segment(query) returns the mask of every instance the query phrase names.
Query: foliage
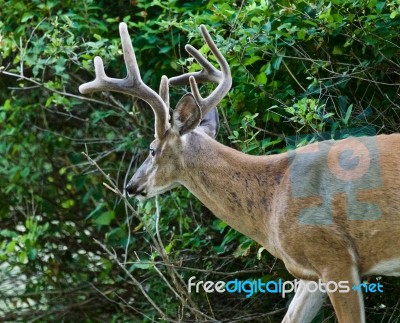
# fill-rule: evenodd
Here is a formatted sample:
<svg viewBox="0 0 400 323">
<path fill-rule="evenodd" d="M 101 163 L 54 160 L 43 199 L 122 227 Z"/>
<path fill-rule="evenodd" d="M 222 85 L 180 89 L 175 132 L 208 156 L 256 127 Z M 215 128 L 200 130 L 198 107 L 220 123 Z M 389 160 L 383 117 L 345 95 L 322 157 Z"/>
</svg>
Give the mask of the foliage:
<svg viewBox="0 0 400 323">
<path fill-rule="evenodd" d="M 147 147 L 153 135 L 153 115 L 142 102 L 111 93 L 83 97 L 77 92 L 78 85 L 93 78 L 92 60 L 97 54 L 103 58 L 110 75 L 122 76 L 124 72 L 118 35 L 118 22 L 127 21 L 144 81 L 155 89 L 162 75 L 173 76 L 187 69 L 194 70 L 199 67 L 183 52 L 183 45 L 189 42 L 207 53 L 197 29 L 199 24 L 206 24 L 229 62 L 233 77 L 233 88 L 221 105 L 222 127 L 219 140 L 242 151 L 257 155 L 285 152 L 289 138 L 311 134 L 306 140 L 313 141 L 321 132 L 341 134 L 340 130 L 372 126 L 377 133 L 399 131 L 399 41 L 400 9 L 397 1 L 357 1 L 343 0 L 321 1 L 284 0 L 275 2 L 266 0 L 220 1 L 141 0 L 109 2 L 105 1 L 0 1 L 0 67 L 0 320 L 132 321 L 160 319 L 160 312 L 145 298 L 141 287 L 168 318 L 186 320 L 213 318 L 229 321 L 246 319 L 280 321 L 289 301 L 272 295 L 255 295 L 249 299 L 237 294 L 224 298 L 211 294 L 188 295 L 182 282 L 195 275 L 199 280 L 225 280 L 229 278 L 292 279 L 283 266 L 254 243 L 216 219 L 186 189 L 178 189 L 159 198 L 161 214 L 159 219 L 155 201 L 140 204 L 125 200 L 104 186 L 103 181 L 120 189 L 125 185 L 127 169 L 136 169 L 147 153 Z M 381 296 L 369 296 L 366 302 L 368 320 L 384 321 L 398 316 L 399 280 L 382 278 L 387 292 Z M 315 321 L 329 320 L 332 310 L 326 306 Z M 173 89 L 173 102 L 177 102 L 184 89 Z M 115 250 L 116 258 L 106 250 Z"/>
</svg>

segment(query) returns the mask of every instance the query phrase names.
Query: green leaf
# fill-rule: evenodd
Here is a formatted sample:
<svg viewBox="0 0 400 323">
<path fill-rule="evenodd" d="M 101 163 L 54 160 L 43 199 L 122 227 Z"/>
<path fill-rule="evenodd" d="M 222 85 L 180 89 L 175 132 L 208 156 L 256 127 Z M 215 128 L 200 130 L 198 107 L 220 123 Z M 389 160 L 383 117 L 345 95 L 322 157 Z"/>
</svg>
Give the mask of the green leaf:
<svg viewBox="0 0 400 323">
<path fill-rule="evenodd" d="M 267 82 L 267 77 L 265 73 L 263 72 L 259 73 L 256 77 L 256 81 L 260 84 L 265 85 Z"/>
<path fill-rule="evenodd" d="M 34 17 L 34 14 L 30 12 L 25 12 L 21 19 L 22 24 L 23 23 L 27 21 L 33 17 Z"/>
<path fill-rule="evenodd" d="M 256 55 L 255 55 L 253 56 L 252 56 L 248 58 L 247 57 L 244 61 L 244 65 L 247 66 L 253 64 L 253 63 L 258 61 L 262 58 Z"/>
<path fill-rule="evenodd" d="M 327 119 L 334 115 L 335 114 L 331 112 L 323 115 L 323 119 Z M 317 116 L 318 117 L 319 117 L 318 113 Z"/>
<path fill-rule="evenodd" d="M 167 53 L 171 50 L 171 46 L 165 46 L 161 48 L 160 47 L 159 53 Z"/>
<path fill-rule="evenodd" d="M 21 263 L 25 263 L 29 262 L 27 260 L 27 253 L 24 251 L 22 251 L 19 255 L 19 260 Z"/>
<path fill-rule="evenodd" d="M 109 225 L 111 222 L 115 217 L 115 211 L 111 210 L 103 213 L 98 217 L 95 219 L 95 223 L 99 225 Z"/>
<path fill-rule="evenodd" d="M 349 105 L 349 106 L 346 112 L 346 114 L 344 120 L 344 124 L 347 125 L 351 115 L 353 107 L 353 104 Z"/>
<path fill-rule="evenodd" d="M 30 248 L 28 251 L 27 255 L 30 260 L 35 260 L 37 256 L 37 249 L 35 248 Z"/>
<path fill-rule="evenodd" d="M 342 48 L 339 46 L 334 46 L 332 53 L 334 55 L 339 55 L 343 54 Z"/>
<path fill-rule="evenodd" d="M 153 267 L 153 263 L 150 261 L 144 261 L 142 262 L 134 263 L 130 268 L 129 270 L 130 272 L 134 270 L 135 269 L 148 269 Z"/>
<path fill-rule="evenodd" d="M 245 153 L 250 153 L 250 152 L 255 150 L 259 147 L 258 143 L 253 143 L 255 144 L 252 144 L 246 147 L 242 150 Z"/>
<path fill-rule="evenodd" d="M 264 24 L 263 29 L 266 33 L 269 33 L 271 30 L 271 23 L 269 20 Z"/>
<path fill-rule="evenodd" d="M 49 107 L 53 100 L 53 96 L 49 96 L 46 101 L 45 106 L 46 108 Z"/>
<path fill-rule="evenodd" d="M 6 251 L 7 253 L 11 253 L 14 252 L 17 242 L 16 240 L 13 240 L 7 244 Z"/>
<path fill-rule="evenodd" d="M 304 29 L 300 29 L 297 33 L 297 35 L 298 39 L 302 40 L 305 39 L 306 34 L 307 36 L 307 31 Z"/>
<path fill-rule="evenodd" d="M 24 179 L 25 178 L 30 174 L 30 169 L 29 167 L 25 167 L 21 173 L 21 175 Z"/>
<path fill-rule="evenodd" d="M 111 231 L 106 234 L 107 239 L 120 239 L 126 235 L 125 231 L 120 227 L 118 227 L 111 230 Z"/>
<path fill-rule="evenodd" d="M 260 260 L 261 260 L 261 256 L 262 252 L 266 249 L 264 247 L 260 247 L 257 252 L 257 259 Z"/>
<path fill-rule="evenodd" d="M 63 201 L 61 204 L 62 207 L 66 209 L 70 208 L 75 205 L 75 201 L 71 199 L 70 199 Z"/>
<path fill-rule="evenodd" d="M 165 246 L 165 252 L 168 254 L 170 254 L 171 251 L 174 246 L 175 242 L 173 239 L 169 244 Z"/>
<path fill-rule="evenodd" d="M 376 5 L 376 10 L 379 12 L 381 12 L 385 6 L 386 4 L 386 2 L 378 2 Z"/>
<path fill-rule="evenodd" d="M 282 56 L 277 56 L 279 57 L 274 58 L 272 62 L 272 65 L 273 69 L 278 70 L 279 70 L 282 60 Z"/>
<path fill-rule="evenodd" d="M 218 220 L 214 220 L 212 224 L 212 228 L 215 230 L 219 231 L 221 234 L 227 226 L 227 224 L 221 220 L 217 219 Z"/>
<path fill-rule="evenodd" d="M 116 115 L 115 111 L 111 110 L 107 110 L 101 111 L 103 110 L 98 110 L 94 112 L 93 112 L 92 116 L 93 120 L 94 125 L 95 124 L 104 119 L 110 117 L 108 116 L 112 116 Z"/>
<path fill-rule="evenodd" d="M 17 237 L 17 233 L 15 231 L 7 230 L 9 229 L 4 229 L 0 231 L 0 236 L 11 238 Z"/>
<path fill-rule="evenodd" d="M 11 103 L 10 99 L 6 99 L 8 100 L 5 100 L 3 107 L 2 107 L 4 111 L 6 111 L 11 110 L 12 106 L 11 108 Z"/>
</svg>

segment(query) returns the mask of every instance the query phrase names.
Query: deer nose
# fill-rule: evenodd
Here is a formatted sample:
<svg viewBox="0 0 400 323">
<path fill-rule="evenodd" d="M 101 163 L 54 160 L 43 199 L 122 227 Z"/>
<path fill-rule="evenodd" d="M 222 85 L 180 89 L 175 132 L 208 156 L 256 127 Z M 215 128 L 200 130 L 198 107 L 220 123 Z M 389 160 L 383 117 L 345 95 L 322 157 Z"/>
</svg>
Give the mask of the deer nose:
<svg viewBox="0 0 400 323">
<path fill-rule="evenodd" d="M 139 189 L 138 185 L 134 184 L 131 184 L 129 182 L 125 189 L 125 192 L 129 195 L 127 196 L 132 196 L 143 195 L 144 190 L 143 188 Z"/>
<path fill-rule="evenodd" d="M 135 194 L 137 191 L 137 187 L 136 185 L 128 184 L 125 189 L 125 191 L 128 195 L 129 196 L 137 195 Z"/>
</svg>

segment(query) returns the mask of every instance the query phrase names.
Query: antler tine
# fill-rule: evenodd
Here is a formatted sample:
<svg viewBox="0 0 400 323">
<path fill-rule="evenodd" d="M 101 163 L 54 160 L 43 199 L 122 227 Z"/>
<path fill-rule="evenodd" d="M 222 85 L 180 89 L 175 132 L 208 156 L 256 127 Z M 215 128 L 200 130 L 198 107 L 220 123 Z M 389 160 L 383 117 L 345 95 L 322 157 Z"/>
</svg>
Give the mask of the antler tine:
<svg viewBox="0 0 400 323">
<path fill-rule="evenodd" d="M 183 75 L 172 78 L 169 81 L 171 85 L 185 84 L 190 83 L 191 89 L 197 103 L 201 109 L 203 115 L 205 115 L 220 102 L 230 89 L 232 82 L 229 66 L 226 60 L 218 48 L 213 41 L 209 33 L 204 25 L 200 25 L 200 30 L 205 41 L 216 58 L 222 71 L 217 70 L 209 61 L 200 54 L 200 52 L 190 45 L 185 46 L 186 51 L 203 67 L 203 70 L 199 72 L 188 73 Z M 218 83 L 217 87 L 207 98 L 203 99 L 200 94 L 197 83 L 203 83 L 208 81 Z"/>
<path fill-rule="evenodd" d="M 185 45 L 185 50 L 203 67 L 203 71 L 197 72 L 188 73 L 178 76 L 174 77 L 169 80 L 170 84 L 174 86 L 179 85 L 185 85 L 189 83 L 189 79 L 192 75 L 196 80 L 199 84 L 200 83 L 212 82 L 217 83 L 221 80 L 222 76 L 221 71 L 217 70 L 198 50 L 189 44 Z"/>
<path fill-rule="evenodd" d="M 162 98 L 142 81 L 130 37 L 125 23 L 121 23 L 119 26 L 124 58 L 127 70 L 127 76 L 123 79 L 110 78 L 105 74 L 104 67 L 101 57 L 95 57 L 94 62 L 96 76 L 94 81 L 83 84 L 79 87 L 79 91 L 84 94 L 100 91 L 114 91 L 134 96 L 143 100 L 149 104 L 153 110 L 155 115 L 155 137 L 162 138 L 170 126 L 169 122 L 168 99 Z"/>
<path fill-rule="evenodd" d="M 164 74 L 161 79 L 159 91 L 159 94 L 161 98 L 165 103 L 168 109 L 170 108 L 169 101 L 169 86 L 168 79 Z"/>
</svg>

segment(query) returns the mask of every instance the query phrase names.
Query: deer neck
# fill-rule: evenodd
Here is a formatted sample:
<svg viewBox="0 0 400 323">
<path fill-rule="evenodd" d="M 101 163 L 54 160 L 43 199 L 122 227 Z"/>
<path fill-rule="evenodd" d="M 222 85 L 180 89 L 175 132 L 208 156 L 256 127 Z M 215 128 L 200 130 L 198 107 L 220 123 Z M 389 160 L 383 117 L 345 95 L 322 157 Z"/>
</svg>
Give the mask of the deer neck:
<svg viewBox="0 0 400 323">
<path fill-rule="evenodd" d="M 288 165 L 280 156 L 266 156 L 258 157 L 247 155 L 223 145 L 206 135 L 198 132 L 193 132 L 187 139 L 183 149 L 184 173 L 181 182 L 190 191 L 214 214 L 236 230 L 250 237 L 264 246 L 268 246 L 269 219 L 273 208 L 273 200 Z"/>
</svg>

